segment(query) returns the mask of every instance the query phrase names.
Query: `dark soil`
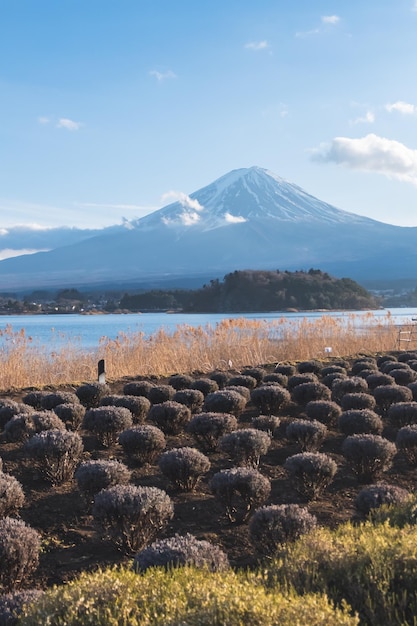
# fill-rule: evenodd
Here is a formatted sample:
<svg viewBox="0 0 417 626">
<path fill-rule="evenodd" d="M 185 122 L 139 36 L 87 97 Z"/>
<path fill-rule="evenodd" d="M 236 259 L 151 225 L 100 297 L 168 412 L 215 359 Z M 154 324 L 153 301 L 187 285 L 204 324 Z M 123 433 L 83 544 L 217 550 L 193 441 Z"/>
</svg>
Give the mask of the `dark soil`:
<svg viewBox="0 0 417 626">
<path fill-rule="evenodd" d="M 21 519 L 41 533 L 44 545 L 35 579 L 29 583 L 43 588 L 70 580 L 82 571 L 115 564 L 129 564 L 133 560 L 120 552 L 108 541 L 102 539 L 74 480 L 54 487 L 44 481 L 30 465 L 21 445 L 0 442 L 0 454 L 4 464 L 3 471 L 14 475 L 22 484 L 27 500 L 20 513 Z M 174 491 L 156 466 L 132 467 L 132 484 L 153 486 L 164 489 L 174 501 L 175 516 L 161 537 L 189 533 L 218 545 L 228 554 L 231 564 L 236 567 L 253 567 L 259 560 L 249 540 L 248 523 L 231 524 L 209 490 L 208 483 L 212 475 L 221 469 L 233 467 L 232 462 L 219 452 L 209 455 L 212 470 L 200 481 L 192 494 Z M 301 451 L 296 445 L 289 445 L 285 438 L 285 426 L 296 417 L 304 416 L 302 408 L 292 404 L 281 415 L 281 427 L 268 452 L 261 460 L 259 470 L 271 480 L 272 492 L 267 504 L 298 503 L 304 505 L 317 517 L 319 524 L 332 528 L 351 519 L 358 519 L 353 500 L 362 487 L 346 465 L 341 452 L 342 434 L 331 430 L 319 451 L 327 453 L 337 462 L 338 470 L 334 481 L 321 497 L 312 502 L 305 502 L 289 483 L 283 464 L 287 457 Z M 417 480 L 417 469 L 409 467 L 398 454 L 393 466 L 382 478 L 386 482 L 413 490 Z M 102 449 L 92 436 L 81 430 L 85 446 L 84 459 L 118 459 L 129 465 L 121 447 L 117 444 L 109 449 Z M 169 437 L 167 449 L 186 445 L 197 447 L 191 435 L 183 434 L 176 437 Z M 248 427 L 253 416 L 258 414 L 249 403 L 239 419 L 240 427 Z M 121 393 L 126 380 L 110 383 L 112 393 Z M 1 395 L 20 401 L 28 390 Z M 396 431 L 388 426 L 382 435 L 395 441 Z M 64 389 L 74 391 L 74 387 Z"/>
</svg>

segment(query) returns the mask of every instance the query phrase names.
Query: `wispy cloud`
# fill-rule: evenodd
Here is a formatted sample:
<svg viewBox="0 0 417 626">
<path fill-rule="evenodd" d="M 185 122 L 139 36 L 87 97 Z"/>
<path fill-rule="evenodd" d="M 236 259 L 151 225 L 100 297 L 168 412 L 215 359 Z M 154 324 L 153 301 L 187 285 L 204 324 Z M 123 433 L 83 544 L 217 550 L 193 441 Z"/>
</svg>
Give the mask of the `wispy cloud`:
<svg viewBox="0 0 417 626">
<path fill-rule="evenodd" d="M 365 115 L 357 118 L 351 121 L 351 124 L 355 124 L 354 125 L 362 123 L 371 123 L 371 124 L 375 122 L 375 114 L 371 111 L 367 111 Z"/>
<path fill-rule="evenodd" d="M 417 113 L 417 106 L 413 104 L 402 101 L 398 101 L 394 103 L 390 103 L 385 105 L 385 109 L 390 113 L 395 111 L 405 115 L 411 115 Z"/>
<path fill-rule="evenodd" d="M 379 173 L 391 178 L 417 185 L 417 150 L 410 149 L 402 143 L 372 134 L 356 139 L 344 137 L 336 137 L 328 144 L 323 144 L 317 149 L 312 152 L 312 160 L 325 163 L 332 162 L 353 169 Z"/>
<path fill-rule="evenodd" d="M 412 7 L 412 11 L 417 12 L 417 0 L 414 0 L 413 6 Z"/>
<path fill-rule="evenodd" d="M 170 191 L 162 195 L 161 202 L 166 202 L 171 200 L 178 201 L 183 208 L 182 212 L 176 215 L 175 218 L 162 218 L 163 223 L 167 225 L 174 225 L 178 224 L 186 226 L 191 226 L 200 221 L 201 217 L 200 213 L 204 210 L 204 208 L 197 199 L 192 198 L 183 192 Z"/>
<path fill-rule="evenodd" d="M 163 72 L 161 72 L 157 70 L 151 70 L 150 72 L 149 70 L 149 75 L 153 76 L 160 82 L 167 79 L 173 79 L 177 78 L 177 76 L 174 72 L 170 70 Z"/>
<path fill-rule="evenodd" d="M 266 40 L 261 40 L 263 41 L 255 42 L 255 41 L 247 43 L 244 47 L 251 50 L 256 51 L 265 50 L 270 48 L 270 46 Z"/>
<path fill-rule="evenodd" d="M 295 34 L 296 37 L 301 38 L 305 38 L 311 36 L 322 34 L 328 30 L 327 26 L 334 26 L 338 24 L 341 20 L 340 16 L 334 15 L 326 15 L 321 17 L 321 21 L 322 27 L 316 27 L 306 31 L 297 31 Z"/>
<path fill-rule="evenodd" d="M 340 22 L 340 17 L 336 15 L 330 15 L 326 16 L 322 16 L 321 19 L 322 23 L 324 24 L 328 24 L 335 25 Z"/>
<path fill-rule="evenodd" d="M 131 204 L 95 203 L 80 203 L 78 202 L 73 205 L 79 207 L 92 208 L 115 209 L 133 211 L 137 211 L 142 213 L 145 211 L 148 213 L 154 211 L 159 207 L 151 206 L 147 206 Z"/>
<path fill-rule="evenodd" d="M 48 117 L 44 116 L 40 116 L 39 118 L 38 116 L 38 123 L 41 125 L 46 125 L 50 123 L 50 119 Z"/>
<path fill-rule="evenodd" d="M 228 212 L 227 211 L 224 215 L 226 223 L 232 223 L 230 224 L 241 223 L 246 222 L 247 220 L 245 217 L 241 216 L 234 216 Z"/>
<path fill-rule="evenodd" d="M 161 201 L 164 203 L 171 200 L 177 201 L 185 208 L 191 209 L 197 211 L 201 211 L 205 208 L 200 204 L 198 200 L 192 198 L 183 192 L 174 191 L 170 191 L 162 194 Z"/>
<path fill-rule="evenodd" d="M 59 119 L 56 125 L 57 128 L 63 128 L 69 131 L 78 131 L 81 127 L 83 124 L 79 122 L 77 122 L 68 118 L 59 118 Z"/>
<path fill-rule="evenodd" d="M 45 252 L 50 249 L 14 249 L 6 248 L 4 249 L 0 249 L 0 261 L 8 258 L 12 258 L 24 255 L 33 254 L 40 252 Z"/>
<path fill-rule="evenodd" d="M 321 32 L 319 28 L 315 28 L 307 31 L 297 31 L 294 35 L 298 38 L 303 38 L 318 34 Z"/>
</svg>

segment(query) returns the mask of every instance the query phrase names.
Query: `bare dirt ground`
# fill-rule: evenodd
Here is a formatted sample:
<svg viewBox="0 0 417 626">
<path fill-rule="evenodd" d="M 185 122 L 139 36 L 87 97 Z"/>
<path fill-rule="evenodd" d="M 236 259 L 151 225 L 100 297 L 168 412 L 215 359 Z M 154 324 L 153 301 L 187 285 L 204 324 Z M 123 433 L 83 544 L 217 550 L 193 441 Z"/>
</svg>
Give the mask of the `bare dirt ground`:
<svg viewBox="0 0 417 626">
<path fill-rule="evenodd" d="M 21 483 L 25 492 L 26 502 L 20 513 L 21 519 L 42 533 L 43 545 L 39 567 L 32 583 L 43 588 L 70 580 L 82 571 L 115 564 L 128 563 L 133 559 L 122 554 L 108 541 L 101 538 L 74 479 L 62 485 L 51 487 L 30 465 L 21 445 L 0 441 L 0 455 L 3 459 L 3 471 L 13 474 Z M 174 501 L 175 513 L 172 521 L 160 537 L 189 533 L 218 545 L 227 553 L 233 567 L 252 567 L 259 561 L 249 540 L 248 523 L 231 524 L 209 490 L 208 481 L 218 470 L 232 467 L 233 463 L 224 454 L 216 453 L 209 455 L 211 466 L 209 473 L 199 482 L 194 492 L 188 493 L 174 491 L 159 470 L 157 464 L 143 467 L 131 467 L 133 484 L 154 486 L 165 490 Z M 302 408 L 292 405 L 281 413 L 281 427 L 267 454 L 261 458 L 259 470 L 271 480 L 272 490 L 267 504 L 298 503 L 308 507 L 322 525 L 332 527 L 351 519 L 358 519 L 354 504 L 355 497 L 362 487 L 346 465 L 341 452 L 341 444 L 344 438 L 339 432 L 331 431 L 319 451 L 329 454 L 339 465 L 334 481 L 321 497 L 312 502 L 306 503 L 291 486 L 282 465 L 286 458 L 300 451 L 297 445 L 289 445 L 285 438 L 285 426 L 297 416 L 302 416 Z M 384 475 L 384 481 L 413 491 L 417 480 L 417 469 L 408 467 L 401 457 L 397 456 L 392 468 Z M 129 465 L 119 444 L 108 449 L 101 448 L 90 434 L 80 430 L 85 448 L 83 459 L 117 459 Z M 187 445 L 196 447 L 193 438 L 186 433 L 176 437 L 169 437 L 167 449 Z M 239 419 L 240 427 L 249 427 L 251 418 L 258 414 L 249 403 Z M 121 393 L 126 380 L 110 383 L 112 393 Z M 1 395 L 20 401 L 28 389 Z M 395 440 L 395 431 L 387 427 L 382 435 Z M 64 389 L 75 391 L 70 386 Z"/>
</svg>

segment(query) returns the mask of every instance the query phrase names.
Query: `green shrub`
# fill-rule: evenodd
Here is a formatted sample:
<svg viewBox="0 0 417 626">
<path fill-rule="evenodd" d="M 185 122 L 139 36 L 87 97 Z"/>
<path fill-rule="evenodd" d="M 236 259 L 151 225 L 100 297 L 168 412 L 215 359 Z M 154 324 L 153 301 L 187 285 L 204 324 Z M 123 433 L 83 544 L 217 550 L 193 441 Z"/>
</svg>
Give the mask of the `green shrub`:
<svg viewBox="0 0 417 626">
<path fill-rule="evenodd" d="M 97 439 L 102 446 L 107 448 L 113 445 L 117 440 L 120 433 L 132 426 L 132 414 L 126 407 L 106 406 L 88 409 L 86 412 L 83 421 L 83 427 L 95 435 Z"/>
<path fill-rule="evenodd" d="M 48 430 L 36 434 L 27 441 L 25 447 L 25 451 L 43 477 L 54 485 L 62 483 L 72 478 L 75 469 L 79 462 L 83 449 L 83 445 L 81 437 L 76 432 L 57 430 Z"/>
<path fill-rule="evenodd" d="M 258 466 L 262 455 L 266 454 L 271 444 L 271 437 L 265 432 L 252 428 L 240 429 L 227 434 L 223 435 L 219 441 L 219 449 L 225 453 L 231 458 L 233 462 L 239 465 L 254 467 Z"/>
<path fill-rule="evenodd" d="M 417 527 L 406 526 L 402 529 L 383 524 L 374 525 L 370 521 L 356 526 L 345 524 L 334 530 L 321 528 L 303 536 L 296 542 L 288 547 L 287 551 L 279 557 L 271 567 L 271 577 L 275 583 L 280 582 L 294 587 L 300 593 L 318 592 L 327 594 L 338 605 L 345 600 L 359 613 L 361 619 L 360 623 L 374 626 L 399 624 L 406 625 L 415 623 L 417 612 Z"/>
<path fill-rule="evenodd" d="M 227 518 L 232 522 L 240 522 L 246 520 L 253 509 L 258 507 L 265 503 L 270 494 L 271 486 L 270 480 L 256 470 L 251 468 L 234 468 L 219 471 L 213 476 L 209 484 L 210 488 L 216 499 L 224 508 Z"/>
<path fill-rule="evenodd" d="M 174 510 L 172 502 L 168 495 L 162 490 L 155 487 L 151 487 L 128 485 L 115 485 L 99 492 L 95 497 L 92 512 L 94 518 L 106 536 L 119 548 L 127 554 L 135 554 L 156 538 L 157 534 L 167 526 L 168 522 L 172 519 Z"/>
<path fill-rule="evenodd" d="M 155 426 L 146 424 L 134 426 L 122 432 L 119 436 L 119 442 L 129 459 L 140 464 L 152 464 L 156 458 L 166 447 L 166 441 L 164 433 L 160 429 Z"/>
<path fill-rule="evenodd" d="M 228 570 L 229 566 L 228 556 L 217 546 L 205 540 L 199 540 L 191 534 L 187 534 L 183 536 L 176 535 L 169 538 L 160 540 L 155 542 L 137 554 L 134 560 L 133 569 L 137 572 L 143 572 L 152 567 L 175 568 L 186 565 L 205 569 L 212 572 Z"/>
<path fill-rule="evenodd" d="M 313 452 L 305 452 L 288 457 L 284 464 L 284 468 L 288 473 L 290 481 L 295 489 L 304 497 L 309 500 L 315 499 L 325 490 L 332 481 L 337 471 L 337 465 L 335 461 L 327 455 L 323 453 Z"/>
<path fill-rule="evenodd" d="M 281 505 L 275 505 L 265 506 L 255 511 L 250 521 L 249 528 L 249 534 L 251 542 L 260 553 L 269 556 L 273 555 L 285 544 L 296 540 L 303 534 L 308 532 L 316 527 L 317 521 L 316 517 L 309 513 L 307 509 L 296 504 L 283 504 Z"/>
<path fill-rule="evenodd" d="M 206 451 L 212 451 L 216 449 L 219 439 L 225 434 L 237 429 L 238 423 L 235 416 L 227 413 L 204 412 L 194 416 L 187 426 L 187 431 L 192 434 L 197 443 Z"/>
<path fill-rule="evenodd" d="M 0 469 L 0 518 L 6 517 L 18 514 L 24 503 L 25 498 L 21 483 L 13 476 L 3 473 Z"/>
<path fill-rule="evenodd" d="M 396 450 L 395 444 L 378 435 L 366 434 L 355 434 L 346 438 L 342 445 L 342 453 L 352 470 L 356 475 L 359 481 L 365 483 L 369 483 L 380 477 L 382 473 L 388 470 L 391 466 Z"/>
<path fill-rule="evenodd" d="M 314 452 L 319 449 L 326 437 L 327 433 L 327 427 L 322 423 L 315 420 L 306 420 L 298 419 L 289 424 L 286 429 L 286 438 L 292 443 L 298 444 L 303 452 L 305 451 Z"/>
<path fill-rule="evenodd" d="M 190 491 L 194 490 L 200 478 L 210 470 L 210 461 L 204 454 L 194 448 L 188 447 L 181 448 L 174 448 L 161 454 L 158 461 L 159 468 L 164 476 L 177 488 L 184 491 Z"/>
<path fill-rule="evenodd" d="M 314 594 L 298 595 L 294 592 L 284 593 L 277 589 L 268 590 L 255 574 L 229 571 L 215 573 L 186 566 L 178 569 L 151 568 L 139 575 L 129 570 L 108 570 L 82 574 L 78 579 L 48 591 L 25 611 L 26 616 L 21 619 L 21 626 L 38 626 L 42 624 L 61 624 L 67 626 L 202 626 L 305 626 L 358 626 L 358 618 L 350 614 L 349 607 L 335 608 L 324 594 Z"/>
<path fill-rule="evenodd" d="M 0 589 L 7 592 L 12 590 L 27 582 L 38 565 L 40 549 L 40 537 L 37 531 L 26 525 L 23 521 L 8 517 L 0 519 Z"/>
</svg>

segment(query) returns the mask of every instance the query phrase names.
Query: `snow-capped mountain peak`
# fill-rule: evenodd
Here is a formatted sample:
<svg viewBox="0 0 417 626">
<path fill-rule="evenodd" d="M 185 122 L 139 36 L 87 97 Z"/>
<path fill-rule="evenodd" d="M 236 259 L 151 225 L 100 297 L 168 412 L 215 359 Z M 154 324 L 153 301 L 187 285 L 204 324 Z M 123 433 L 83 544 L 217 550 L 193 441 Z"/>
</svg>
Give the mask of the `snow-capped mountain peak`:
<svg viewBox="0 0 417 626">
<path fill-rule="evenodd" d="M 369 222 L 373 220 L 337 209 L 307 193 L 300 187 L 291 183 L 268 170 L 254 166 L 234 170 L 188 196 L 184 193 L 177 194 L 178 200 L 135 222 L 136 229 L 147 230 L 163 225 L 179 230 L 195 228 L 203 231 L 239 223 L 263 220 L 276 220 L 284 222 L 323 222 L 336 224 Z"/>
</svg>

